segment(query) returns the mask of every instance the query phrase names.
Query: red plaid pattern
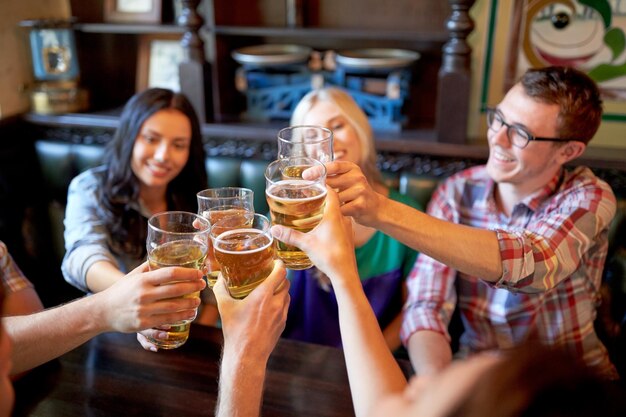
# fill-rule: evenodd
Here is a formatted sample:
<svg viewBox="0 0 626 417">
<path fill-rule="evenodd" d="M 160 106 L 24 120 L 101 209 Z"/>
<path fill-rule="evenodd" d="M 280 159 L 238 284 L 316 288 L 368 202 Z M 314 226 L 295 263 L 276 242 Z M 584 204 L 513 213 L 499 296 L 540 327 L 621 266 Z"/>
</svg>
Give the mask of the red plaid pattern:
<svg viewBox="0 0 626 417">
<path fill-rule="evenodd" d="M 617 378 L 617 374 L 594 330 L 593 324 L 600 299 L 601 276 L 608 248 L 607 231 L 615 212 L 616 201 L 611 189 L 587 168 L 579 167 L 570 172 L 564 170 L 540 190 L 518 204 L 509 218 L 498 212 L 493 196 L 494 185 L 483 166 L 464 171 L 448 179 L 435 193 L 428 207 L 428 214 L 453 222 L 496 231 L 501 253 L 503 274 L 495 284 L 458 272 L 421 253 L 407 281 L 409 292 L 401 336 L 405 344 L 414 332 L 426 329 L 439 332 L 450 338 L 446 329 L 458 300 L 465 331 L 460 340 L 462 354 L 497 348 L 510 348 L 531 336 L 546 344 L 563 344 L 609 378 Z"/>
<path fill-rule="evenodd" d="M 4 242 L 0 241 L 0 280 L 8 293 L 16 292 L 24 288 L 32 287 L 32 284 L 24 275 L 9 253 Z"/>
</svg>

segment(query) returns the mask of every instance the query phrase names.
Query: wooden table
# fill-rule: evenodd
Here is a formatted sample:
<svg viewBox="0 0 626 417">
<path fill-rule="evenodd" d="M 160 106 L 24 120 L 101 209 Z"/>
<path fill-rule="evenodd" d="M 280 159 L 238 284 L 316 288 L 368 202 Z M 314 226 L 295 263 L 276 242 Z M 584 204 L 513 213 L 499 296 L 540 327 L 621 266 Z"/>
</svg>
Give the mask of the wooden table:
<svg viewBox="0 0 626 417">
<path fill-rule="evenodd" d="M 217 398 L 219 363 L 223 335 L 219 329 L 192 324 L 190 338 L 184 346 L 174 350 L 155 353 L 142 350 L 134 334 L 103 334 L 56 360 L 33 371 L 15 383 L 16 393 L 15 416 L 69 417 L 76 416 L 213 416 Z M 281 339 L 270 359 L 266 376 L 262 414 L 266 416 L 354 416 L 343 354 L 339 349 Z"/>
</svg>

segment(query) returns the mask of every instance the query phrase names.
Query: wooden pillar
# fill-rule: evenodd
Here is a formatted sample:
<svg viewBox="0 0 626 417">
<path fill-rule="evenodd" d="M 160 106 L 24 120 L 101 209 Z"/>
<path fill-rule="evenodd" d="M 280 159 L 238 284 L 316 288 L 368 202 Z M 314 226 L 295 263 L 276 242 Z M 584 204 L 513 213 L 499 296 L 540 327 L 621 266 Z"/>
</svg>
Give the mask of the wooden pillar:
<svg viewBox="0 0 626 417">
<path fill-rule="evenodd" d="M 452 12 L 446 23 L 446 27 L 449 33 L 449 39 L 442 49 L 442 63 L 438 76 L 438 97 L 436 119 L 437 140 L 441 142 L 461 144 L 467 142 L 467 124 L 469 108 L 469 99 L 471 80 L 471 49 L 466 40 L 474 28 L 474 23 L 469 15 L 469 11 L 475 0 L 449 0 Z"/>
<path fill-rule="evenodd" d="M 205 59 L 204 46 L 204 42 L 198 34 L 204 22 L 203 18 L 196 10 L 201 0 L 181 0 L 182 4 L 182 12 L 176 24 L 186 27 L 185 33 L 180 41 L 185 53 L 185 59 L 179 66 L 180 90 L 188 97 L 195 109 L 201 124 L 207 120 L 207 113 L 206 98 L 208 97 L 206 80 L 208 80 L 207 73 L 208 67 Z"/>
</svg>

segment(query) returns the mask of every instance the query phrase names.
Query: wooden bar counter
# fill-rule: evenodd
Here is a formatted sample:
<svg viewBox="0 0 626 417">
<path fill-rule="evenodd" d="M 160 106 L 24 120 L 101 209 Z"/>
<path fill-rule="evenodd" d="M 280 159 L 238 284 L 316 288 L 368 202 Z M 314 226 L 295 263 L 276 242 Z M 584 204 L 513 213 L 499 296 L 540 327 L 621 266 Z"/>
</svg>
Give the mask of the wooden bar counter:
<svg viewBox="0 0 626 417">
<path fill-rule="evenodd" d="M 69 417 L 76 416 L 212 416 L 216 405 L 221 348 L 223 340 L 221 330 L 199 325 L 192 325 L 190 339 L 181 348 L 155 353 L 143 350 L 137 341 L 135 334 L 103 334 L 56 360 L 34 370 L 15 383 L 16 397 L 15 416 Z M 354 416 L 343 353 L 340 349 L 281 339 L 270 358 L 266 375 L 262 415 L 275 417 L 286 416 Z M 410 366 L 408 362 L 402 364 L 405 369 Z"/>
</svg>

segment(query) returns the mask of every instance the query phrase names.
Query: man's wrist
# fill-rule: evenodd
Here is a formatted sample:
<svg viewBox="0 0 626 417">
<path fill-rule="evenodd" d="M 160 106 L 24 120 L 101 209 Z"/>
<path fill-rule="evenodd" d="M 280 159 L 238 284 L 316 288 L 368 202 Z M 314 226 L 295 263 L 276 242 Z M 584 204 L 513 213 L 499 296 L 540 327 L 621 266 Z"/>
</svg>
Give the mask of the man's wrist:
<svg viewBox="0 0 626 417">
<path fill-rule="evenodd" d="M 266 367 L 269 356 L 262 355 L 251 353 L 245 351 L 232 349 L 225 345 L 222 357 L 221 370 L 222 374 L 245 376 L 246 380 L 258 379 L 262 381 L 265 375 Z"/>
<path fill-rule="evenodd" d="M 258 416 L 262 399 L 262 394 L 264 383 L 266 368 L 266 363 L 250 357 L 235 350 L 231 349 L 225 344 L 220 367 L 219 392 L 218 404 L 216 412 L 216 416 L 221 417 L 237 415 L 240 416 Z"/>
<path fill-rule="evenodd" d="M 377 202 L 375 211 L 373 210 L 374 214 L 373 214 L 371 227 L 378 229 L 390 220 L 387 214 L 389 209 L 390 201 L 394 201 L 389 198 L 379 193 L 376 193 Z"/>
<path fill-rule="evenodd" d="M 262 366 L 264 367 L 268 360 L 271 353 L 271 351 L 267 352 L 263 349 L 259 347 L 261 343 L 241 343 L 241 341 L 234 341 L 230 342 L 226 335 L 225 339 L 222 357 L 222 361 L 226 361 L 231 364 L 236 364 L 247 367 Z"/>
<path fill-rule="evenodd" d="M 64 308 L 66 313 L 71 315 L 76 319 L 72 320 L 75 335 L 83 334 L 90 338 L 102 333 L 113 331 L 111 324 L 108 319 L 108 304 L 103 294 L 96 293 L 91 295 L 87 295 L 81 298 L 54 308 Z"/>
</svg>

